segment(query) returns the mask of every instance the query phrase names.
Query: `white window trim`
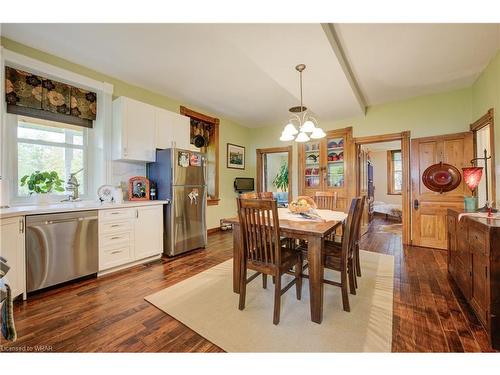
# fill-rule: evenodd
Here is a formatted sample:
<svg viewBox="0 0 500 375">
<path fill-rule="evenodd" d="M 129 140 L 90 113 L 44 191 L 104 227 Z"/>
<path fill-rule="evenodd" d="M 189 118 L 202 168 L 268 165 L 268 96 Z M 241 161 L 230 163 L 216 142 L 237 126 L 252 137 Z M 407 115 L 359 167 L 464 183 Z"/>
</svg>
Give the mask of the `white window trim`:
<svg viewBox="0 0 500 375">
<path fill-rule="evenodd" d="M 13 139 L 12 128 L 12 123 L 17 124 L 17 119 L 13 120 L 11 114 L 7 114 L 4 97 L 5 84 L 4 73 L 6 65 L 25 70 L 62 82 L 96 92 L 97 96 L 98 111 L 93 130 L 88 132 L 88 140 L 87 165 L 89 169 L 87 185 L 90 199 L 94 199 L 96 194 L 90 194 L 96 192 L 99 185 L 112 183 L 111 131 L 112 125 L 112 96 L 114 88 L 112 84 L 96 80 L 55 66 L 12 51 L 0 46 L 0 133 L 2 141 L 0 152 L 0 172 L 2 187 L 0 193 L 0 204 L 15 204 L 13 184 L 14 170 L 17 175 L 17 166 L 13 166 L 12 142 L 3 141 Z"/>
</svg>

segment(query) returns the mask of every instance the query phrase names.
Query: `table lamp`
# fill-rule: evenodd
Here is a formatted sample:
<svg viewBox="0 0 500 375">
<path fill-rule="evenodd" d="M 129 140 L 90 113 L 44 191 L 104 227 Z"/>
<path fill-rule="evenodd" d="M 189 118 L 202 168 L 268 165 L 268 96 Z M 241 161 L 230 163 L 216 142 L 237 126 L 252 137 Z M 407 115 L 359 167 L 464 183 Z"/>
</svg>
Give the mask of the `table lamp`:
<svg viewBox="0 0 500 375">
<path fill-rule="evenodd" d="M 477 196 L 468 197 L 464 197 L 464 201 L 465 211 L 469 211 L 488 212 L 490 209 L 488 206 L 489 199 L 488 170 L 487 160 L 491 158 L 491 156 L 487 156 L 487 151 L 488 150 L 484 149 L 484 157 L 480 157 L 472 159 L 471 162 L 472 166 L 462 168 L 464 181 L 473 194 L 479 184 L 482 176 L 483 167 L 474 166 L 474 162 L 478 160 L 484 160 L 485 165 L 484 169 L 485 173 L 486 193 L 486 202 L 484 206 L 478 209 L 477 208 L 478 204 L 478 200 Z M 491 212 L 497 212 L 497 210 L 491 207 Z"/>
</svg>

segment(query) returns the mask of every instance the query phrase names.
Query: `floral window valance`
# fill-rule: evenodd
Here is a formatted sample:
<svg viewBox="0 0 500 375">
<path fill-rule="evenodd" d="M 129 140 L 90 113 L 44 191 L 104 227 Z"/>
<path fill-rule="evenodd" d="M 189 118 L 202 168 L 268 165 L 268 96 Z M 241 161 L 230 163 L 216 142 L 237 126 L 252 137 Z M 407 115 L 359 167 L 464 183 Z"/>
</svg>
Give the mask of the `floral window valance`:
<svg viewBox="0 0 500 375">
<path fill-rule="evenodd" d="M 7 108 L 7 112 L 74 124 L 87 127 L 93 127 L 93 120 L 96 120 L 97 100 L 96 93 L 88 91 L 17 69 L 5 67 L 5 85 Z"/>
</svg>

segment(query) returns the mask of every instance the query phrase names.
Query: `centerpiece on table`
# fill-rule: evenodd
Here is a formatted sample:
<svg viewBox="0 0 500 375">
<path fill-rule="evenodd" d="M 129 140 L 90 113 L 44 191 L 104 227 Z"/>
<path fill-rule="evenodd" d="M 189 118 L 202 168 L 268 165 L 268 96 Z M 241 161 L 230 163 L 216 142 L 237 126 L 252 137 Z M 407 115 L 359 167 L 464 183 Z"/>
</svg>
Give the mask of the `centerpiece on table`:
<svg viewBox="0 0 500 375">
<path fill-rule="evenodd" d="M 308 196 L 299 196 L 296 200 L 292 201 L 289 205 L 289 211 L 294 214 L 300 215 L 306 218 L 317 219 L 322 217 L 316 212 L 317 206 L 313 199 Z"/>
<path fill-rule="evenodd" d="M 22 177 L 20 181 L 22 186 L 27 186 L 30 195 L 35 193 L 37 198 L 37 204 L 48 204 L 48 195 L 53 192 L 64 192 L 63 182 L 65 182 L 61 179 L 56 171 L 35 171 L 30 175 L 26 175 Z"/>
</svg>

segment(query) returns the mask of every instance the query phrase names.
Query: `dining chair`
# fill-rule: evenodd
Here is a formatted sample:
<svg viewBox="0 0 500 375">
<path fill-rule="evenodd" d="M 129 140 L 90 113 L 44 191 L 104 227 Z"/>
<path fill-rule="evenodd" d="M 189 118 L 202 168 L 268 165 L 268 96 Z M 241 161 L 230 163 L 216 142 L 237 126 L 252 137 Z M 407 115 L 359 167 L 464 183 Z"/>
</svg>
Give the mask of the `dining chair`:
<svg viewBox="0 0 500 375">
<path fill-rule="evenodd" d="M 344 227 L 342 243 L 326 240 L 324 241 L 323 256 L 323 263 L 325 268 L 340 272 L 341 280 L 340 282 L 324 279 L 324 283 L 340 287 L 342 292 L 342 301 L 344 311 L 350 312 L 348 292 L 348 283 L 351 294 L 356 294 L 356 272 L 354 262 L 354 251 L 356 223 L 356 214 L 359 209 L 361 202 L 361 198 L 357 197 L 352 199 L 347 219 Z"/>
<path fill-rule="evenodd" d="M 254 192 L 251 192 L 247 193 L 243 193 L 239 195 L 239 198 L 242 199 L 259 199 L 258 193 Z"/>
<path fill-rule="evenodd" d="M 313 198 L 317 206 L 317 208 L 322 209 L 336 210 L 337 206 L 337 192 L 323 191 L 319 191 L 315 193 L 314 198 Z"/>
<path fill-rule="evenodd" d="M 258 195 L 259 199 L 275 199 L 273 192 L 259 192 Z"/>
<path fill-rule="evenodd" d="M 238 212 L 243 243 L 242 248 L 243 252 L 240 264 L 240 282 L 239 310 L 245 309 L 246 285 L 262 273 L 263 278 L 263 289 L 267 288 L 267 275 L 273 276 L 275 283 L 273 324 L 278 325 L 280 318 L 281 296 L 295 284 L 297 300 L 301 300 L 302 278 L 302 252 L 282 246 L 280 239 L 279 221 L 276 200 L 237 199 Z M 294 279 L 281 289 L 282 275 L 294 267 Z M 257 272 L 247 279 L 247 268 Z"/>
</svg>

